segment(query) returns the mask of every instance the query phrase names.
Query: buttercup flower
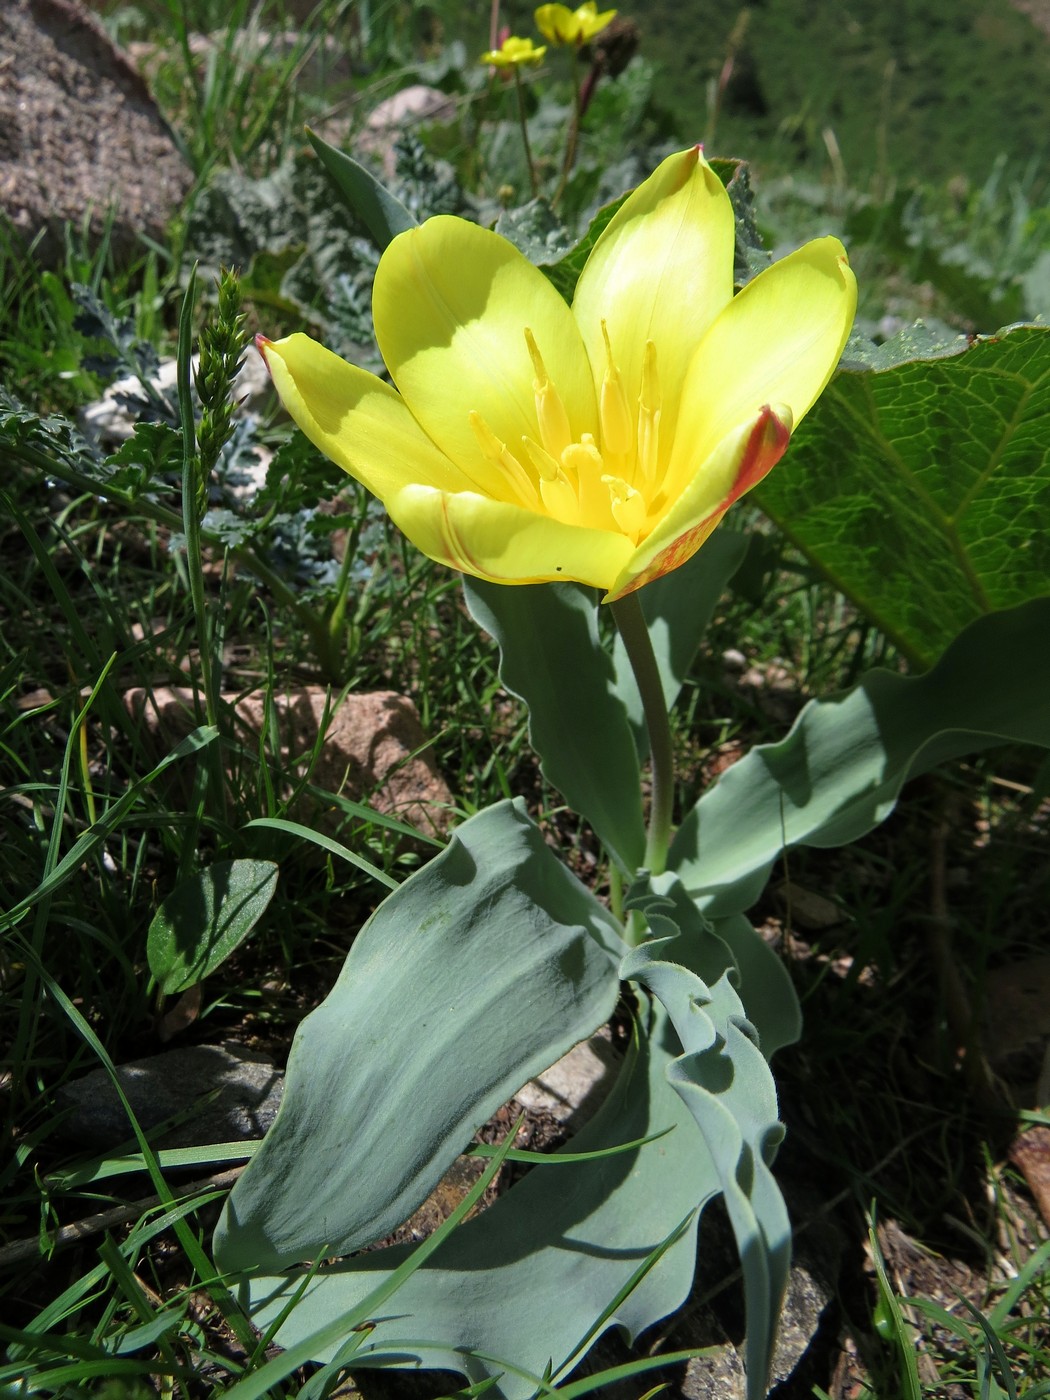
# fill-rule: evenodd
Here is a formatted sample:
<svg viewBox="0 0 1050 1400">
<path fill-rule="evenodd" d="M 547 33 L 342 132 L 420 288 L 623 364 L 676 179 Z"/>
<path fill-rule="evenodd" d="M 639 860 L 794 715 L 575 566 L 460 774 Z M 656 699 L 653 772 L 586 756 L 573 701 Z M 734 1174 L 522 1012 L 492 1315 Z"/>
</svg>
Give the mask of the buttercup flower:
<svg viewBox="0 0 1050 1400">
<path fill-rule="evenodd" d="M 856 287 L 843 248 L 835 238 L 820 238 L 778 261 L 733 296 L 735 221 L 729 197 L 698 147 L 670 156 L 625 200 L 590 251 L 570 308 L 545 276 L 500 235 L 454 217 L 438 216 L 394 238 L 379 263 L 373 293 L 375 336 L 396 388 L 344 361 L 303 334 L 260 344 L 282 402 L 311 441 L 380 499 L 397 525 L 430 558 L 477 577 L 513 585 L 570 579 L 601 588 L 611 602 L 684 563 L 706 540 L 732 503 L 762 479 L 782 456 L 792 430 L 820 394 L 835 368 L 855 315 Z"/>
<path fill-rule="evenodd" d="M 587 0 L 573 11 L 563 4 L 551 3 L 541 5 L 534 13 L 535 23 L 543 36 L 550 42 L 557 45 L 572 45 L 579 47 L 587 43 L 607 26 L 616 15 L 617 10 L 609 10 L 598 14 L 595 0 Z"/>
<path fill-rule="evenodd" d="M 535 65 L 541 62 L 546 52 L 546 46 L 535 46 L 530 38 L 508 36 L 503 42 L 499 50 L 489 50 L 481 56 L 480 62 L 502 68 L 511 68 L 528 65 Z"/>
</svg>

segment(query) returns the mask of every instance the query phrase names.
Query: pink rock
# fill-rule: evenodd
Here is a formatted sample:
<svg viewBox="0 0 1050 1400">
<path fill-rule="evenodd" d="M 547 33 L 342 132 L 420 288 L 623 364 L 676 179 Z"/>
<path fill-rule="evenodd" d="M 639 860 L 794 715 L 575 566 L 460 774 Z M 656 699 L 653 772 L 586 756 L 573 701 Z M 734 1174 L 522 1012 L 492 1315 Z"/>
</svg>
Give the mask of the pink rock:
<svg viewBox="0 0 1050 1400">
<path fill-rule="evenodd" d="M 411 699 L 391 691 L 347 695 L 339 702 L 320 686 L 305 686 L 274 697 L 281 742 L 281 763 L 292 782 L 307 775 L 312 787 L 365 804 L 416 827 L 430 836 L 441 834 L 448 826 L 452 809 L 452 795 L 438 771 Z M 188 687 L 159 687 L 150 692 L 138 687 L 125 695 L 126 708 L 165 744 L 172 745 L 200 722 L 194 708 L 194 692 Z M 232 713 L 232 727 L 256 746 L 266 713 L 266 697 L 260 691 L 244 696 L 229 695 L 222 698 Z M 335 805 L 315 796 L 303 798 L 293 816 L 330 831 L 341 825 L 342 815 Z M 317 759 L 309 768 L 329 699 L 331 707 Z"/>
</svg>

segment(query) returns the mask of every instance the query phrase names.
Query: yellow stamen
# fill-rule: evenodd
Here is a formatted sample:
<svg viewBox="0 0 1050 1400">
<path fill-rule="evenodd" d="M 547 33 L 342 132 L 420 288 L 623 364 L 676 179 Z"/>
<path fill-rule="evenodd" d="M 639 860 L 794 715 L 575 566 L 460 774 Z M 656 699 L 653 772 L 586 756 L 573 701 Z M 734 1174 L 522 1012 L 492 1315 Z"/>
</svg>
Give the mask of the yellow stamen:
<svg viewBox="0 0 1050 1400">
<path fill-rule="evenodd" d="M 644 499 L 638 491 L 619 477 L 606 474 L 600 479 L 609 489 L 611 510 L 616 523 L 623 532 L 637 542 L 641 533 L 647 514 L 647 507 Z"/>
<path fill-rule="evenodd" d="M 536 497 L 535 488 L 525 469 L 477 411 L 471 410 L 468 419 L 482 453 L 487 459 L 502 470 L 518 496 L 528 505 L 534 504 Z"/>
<path fill-rule="evenodd" d="M 563 451 L 572 441 L 572 433 L 567 413 L 560 395 L 550 380 L 531 329 L 526 326 L 524 333 L 534 372 L 533 386 L 537 418 L 542 445 L 546 451 L 556 459 L 560 459 Z"/>
<path fill-rule="evenodd" d="M 579 518 L 579 505 L 578 490 L 565 471 L 547 451 L 532 439 L 523 435 L 522 442 L 526 453 L 539 476 L 539 488 L 541 500 L 549 513 L 557 519 L 566 523 L 576 523 Z"/>
<path fill-rule="evenodd" d="M 650 485 L 656 484 L 659 472 L 659 427 L 661 412 L 661 401 L 657 371 L 655 345 L 650 339 L 646 344 L 643 365 L 637 429 L 637 452 L 638 468 L 637 479 Z"/>
<path fill-rule="evenodd" d="M 602 318 L 601 327 L 606 348 L 607 362 L 600 393 L 600 416 L 603 449 L 608 453 L 617 456 L 625 456 L 631 449 L 633 424 L 626 394 L 618 368 L 615 364 L 606 321 Z"/>
</svg>

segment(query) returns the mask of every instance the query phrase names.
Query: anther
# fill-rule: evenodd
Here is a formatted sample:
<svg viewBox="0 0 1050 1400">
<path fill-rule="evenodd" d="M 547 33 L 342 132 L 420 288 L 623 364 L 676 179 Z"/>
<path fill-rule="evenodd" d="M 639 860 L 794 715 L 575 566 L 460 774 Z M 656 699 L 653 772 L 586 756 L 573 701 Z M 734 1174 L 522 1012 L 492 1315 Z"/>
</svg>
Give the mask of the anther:
<svg viewBox="0 0 1050 1400">
<path fill-rule="evenodd" d="M 542 446 L 526 436 L 522 437 L 522 443 L 526 453 L 539 476 L 539 490 L 541 499 L 545 507 L 552 516 L 565 523 L 576 523 L 579 517 L 579 501 L 578 490 L 561 466 Z"/>
<path fill-rule="evenodd" d="M 561 398 L 549 377 L 531 329 L 525 326 L 524 333 L 534 372 L 533 386 L 537 418 L 542 445 L 547 452 L 557 460 L 572 441 L 572 434 L 568 416 Z"/>
<path fill-rule="evenodd" d="M 524 468 L 476 410 L 471 410 L 468 419 L 482 453 L 485 457 L 503 471 L 520 497 L 528 504 L 535 502 L 535 488 Z"/>
<path fill-rule="evenodd" d="M 603 447 L 606 452 L 615 456 L 624 456 L 630 451 L 633 425 L 626 394 L 619 371 L 615 363 L 606 321 L 602 318 L 601 327 L 606 349 L 606 367 L 601 388 L 599 405 Z"/>
</svg>

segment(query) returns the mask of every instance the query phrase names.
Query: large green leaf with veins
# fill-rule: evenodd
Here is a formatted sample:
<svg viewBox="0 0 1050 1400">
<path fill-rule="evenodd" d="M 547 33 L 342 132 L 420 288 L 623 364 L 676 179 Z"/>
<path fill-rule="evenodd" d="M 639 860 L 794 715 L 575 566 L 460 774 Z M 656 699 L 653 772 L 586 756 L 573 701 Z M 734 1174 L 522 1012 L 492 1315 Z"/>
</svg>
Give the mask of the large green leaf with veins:
<svg viewBox="0 0 1050 1400">
<path fill-rule="evenodd" d="M 916 661 L 929 665 L 965 625 L 980 615 L 1050 593 L 1050 328 L 1026 325 L 952 353 L 914 360 L 885 369 L 843 369 L 795 434 L 788 459 L 756 491 L 761 505 L 793 542 Z"/>
</svg>

